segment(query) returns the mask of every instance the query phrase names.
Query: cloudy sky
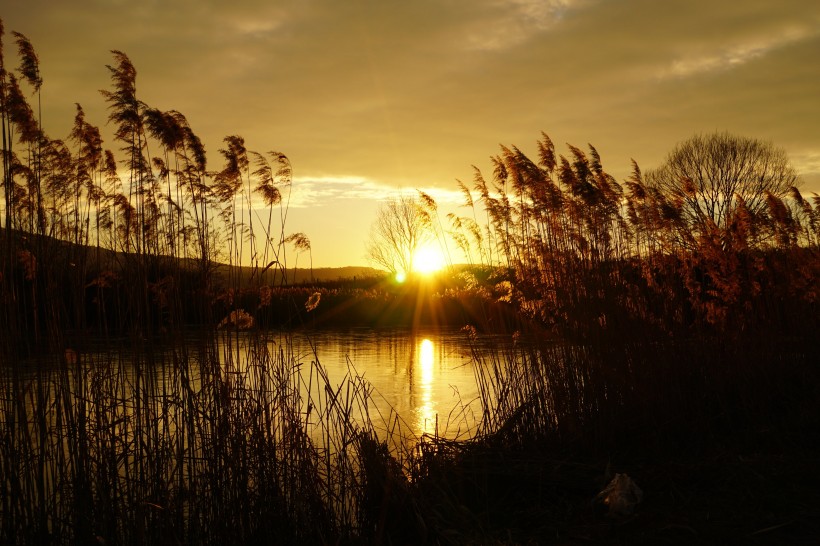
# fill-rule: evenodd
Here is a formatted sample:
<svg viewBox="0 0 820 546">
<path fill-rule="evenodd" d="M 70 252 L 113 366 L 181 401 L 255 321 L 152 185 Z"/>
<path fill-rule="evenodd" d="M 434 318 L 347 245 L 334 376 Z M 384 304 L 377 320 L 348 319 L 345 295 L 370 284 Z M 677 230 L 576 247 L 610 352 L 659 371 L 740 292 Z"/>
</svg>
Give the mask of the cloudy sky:
<svg viewBox="0 0 820 546">
<path fill-rule="evenodd" d="M 564 153 L 566 143 L 596 146 L 607 169 L 621 181 L 633 157 L 644 170 L 657 166 L 674 144 L 700 132 L 724 131 L 767 140 L 786 149 L 804 181 L 803 190 L 820 192 L 820 4 L 815 0 L 408 0 L 233 0 L 4 0 L 0 12 L 4 23 L 7 63 L 17 65 L 10 31 L 26 34 L 40 57 L 44 129 L 53 139 L 68 136 L 76 102 L 85 108 L 88 121 L 105 128 L 107 113 L 99 89 L 107 89 L 112 48 L 126 53 L 137 69 L 138 96 L 154 108 L 182 111 L 209 151 L 210 168 L 219 168 L 223 136 L 243 135 L 249 150 L 285 152 L 293 163 L 295 207 L 290 211 L 288 231 L 304 231 L 311 240 L 315 266 L 366 264 L 364 243 L 381 198 L 406 189 L 421 188 L 435 195 L 445 210 L 457 196 L 455 179 L 472 180 L 472 165 L 489 170 L 489 158 L 505 143 L 536 155 L 534 144 L 544 130 Z"/>
</svg>

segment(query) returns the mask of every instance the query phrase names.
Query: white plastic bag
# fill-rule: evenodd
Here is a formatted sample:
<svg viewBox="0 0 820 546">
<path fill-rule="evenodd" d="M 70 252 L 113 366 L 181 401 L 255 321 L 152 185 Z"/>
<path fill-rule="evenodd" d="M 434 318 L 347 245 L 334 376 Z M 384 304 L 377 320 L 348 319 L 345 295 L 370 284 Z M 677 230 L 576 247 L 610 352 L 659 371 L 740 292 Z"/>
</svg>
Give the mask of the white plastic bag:
<svg viewBox="0 0 820 546">
<path fill-rule="evenodd" d="M 622 474 L 618 473 L 601 492 L 596 495 L 594 502 L 602 505 L 607 508 L 607 516 L 612 517 L 627 517 L 634 513 L 636 505 L 641 502 L 643 495 L 642 491 L 627 474 Z"/>
</svg>

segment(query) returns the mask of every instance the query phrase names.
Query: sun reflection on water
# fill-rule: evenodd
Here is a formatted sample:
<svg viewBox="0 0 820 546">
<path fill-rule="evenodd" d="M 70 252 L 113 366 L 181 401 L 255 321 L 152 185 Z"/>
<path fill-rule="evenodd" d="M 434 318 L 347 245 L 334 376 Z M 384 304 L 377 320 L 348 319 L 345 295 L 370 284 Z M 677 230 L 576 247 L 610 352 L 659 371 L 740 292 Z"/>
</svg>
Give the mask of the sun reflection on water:
<svg viewBox="0 0 820 546">
<path fill-rule="evenodd" d="M 435 362 L 434 345 L 430 339 L 425 338 L 421 340 L 418 352 L 418 370 L 420 371 L 419 384 L 421 393 L 421 402 L 417 410 L 417 429 L 425 433 L 434 433 L 436 426 L 436 414 L 432 402 L 432 385 L 434 377 L 434 366 Z"/>
</svg>

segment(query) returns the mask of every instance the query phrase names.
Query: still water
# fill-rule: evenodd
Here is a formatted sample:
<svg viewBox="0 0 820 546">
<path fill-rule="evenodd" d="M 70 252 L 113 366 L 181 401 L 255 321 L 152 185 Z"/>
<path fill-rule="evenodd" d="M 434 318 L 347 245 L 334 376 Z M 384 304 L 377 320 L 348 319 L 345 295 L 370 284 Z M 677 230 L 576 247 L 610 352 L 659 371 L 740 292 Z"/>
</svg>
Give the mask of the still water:
<svg viewBox="0 0 820 546">
<path fill-rule="evenodd" d="M 428 329 L 420 330 L 349 329 L 293 332 L 218 333 L 217 358 L 224 377 L 253 375 L 251 363 L 258 361 L 253 348 L 261 340 L 271 357 L 284 354 L 288 376 L 305 387 L 301 389 L 304 399 L 325 400 L 326 386 L 342 394 L 349 393 L 352 378 L 361 378 L 354 383 L 366 388 L 369 394 L 365 410 L 359 405 L 350 413 L 354 420 L 367 419 L 378 432 L 389 430 L 408 439 L 426 434 L 435 434 L 450 439 L 462 439 L 473 436 L 483 414 L 475 372 L 501 350 L 514 345 L 511 336 L 497 335 L 472 336 L 461 330 Z M 127 342 L 107 341 L 104 347 L 89 347 L 76 351 L 69 349 L 56 356 L 51 371 L 44 374 L 42 365 L 31 362 L 17 368 L 24 371 L 21 389 L 30 394 L 33 385 L 39 384 L 48 391 L 46 399 L 53 400 L 65 376 L 69 381 L 69 390 L 79 394 L 95 389 L 112 396 L 111 403 L 130 407 L 139 389 L 158 400 L 178 400 L 184 383 L 192 388 L 193 397 L 203 386 L 197 370 L 203 357 L 197 354 L 198 338 L 192 338 L 184 342 L 189 348 L 150 343 L 152 358 L 146 361 L 146 351 L 129 348 Z M 189 362 L 188 380 L 181 381 L 179 362 Z M 3 380 L 0 390 L 12 400 L 12 384 Z M 60 361 L 67 365 L 68 375 L 62 375 Z M 318 382 L 317 368 L 327 375 Z M 6 376 L 10 370 L 0 366 L 0 375 Z M 251 392 L 254 388 L 252 378 L 247 384 Z M 304 402 L 304 413 L 311 402 Z M 130 408 L 120 408 L 127 414 Z"/>
<path fill-rule="evenodd" d="M 362 376 L 372 388 L 372 402 L 379 414 L 376 419 L 388 424 L 392 413 L 398 416 L 414 435 L 436 432 L 451 439 L 471 434 L 481 414 L 476 382 L 474 354 L 490 350 L 493 344 L 489 339 L 484 339 L 480 345 L 460 330 L 362 330 L 322 331 L 306 334 L 289 334 L 288 342 L 292 344 L 297 359 L 304 361 L 317 359 L 327 370 L 331 384 L 338 384 L 348 373 Z"/>
</svg>

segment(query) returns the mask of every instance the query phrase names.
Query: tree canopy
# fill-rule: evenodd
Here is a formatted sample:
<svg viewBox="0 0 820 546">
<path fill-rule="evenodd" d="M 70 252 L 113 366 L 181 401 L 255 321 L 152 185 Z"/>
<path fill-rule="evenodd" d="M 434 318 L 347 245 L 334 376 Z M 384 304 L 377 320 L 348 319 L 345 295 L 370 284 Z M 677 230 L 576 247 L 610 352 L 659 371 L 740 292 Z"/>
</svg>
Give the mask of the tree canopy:
<svg viewBox="0 0 820 546">
<path fill-rule="evenodd" d="M 367 256 L 375 264 L 386 269 L 392 273 L 402 273 L 409 274 L 413 269 L 414 256 L 419 247 L 433 237 L 430 216 L 415 196 L 402 194 L 389 200 L 381 206 L 376 219 L 371 227 L 370 238 L 367 244 Z"/>
<path fill-rule="evenodd" d="M 678 144 L 668 155 L 664 163 L 657 169 L 646 173 L 646 184 L 661 191 L 671 202 L 679 204 L 683 222 L 696 235 L 713 227 L 725 232 L 739 211 L 754 218 L 768 209 L 771 195 L 782 200 L 798 183 L 798 177 L 784 150 L 764 141 L 721 132 L 695 136 Z"/>
</svg>

